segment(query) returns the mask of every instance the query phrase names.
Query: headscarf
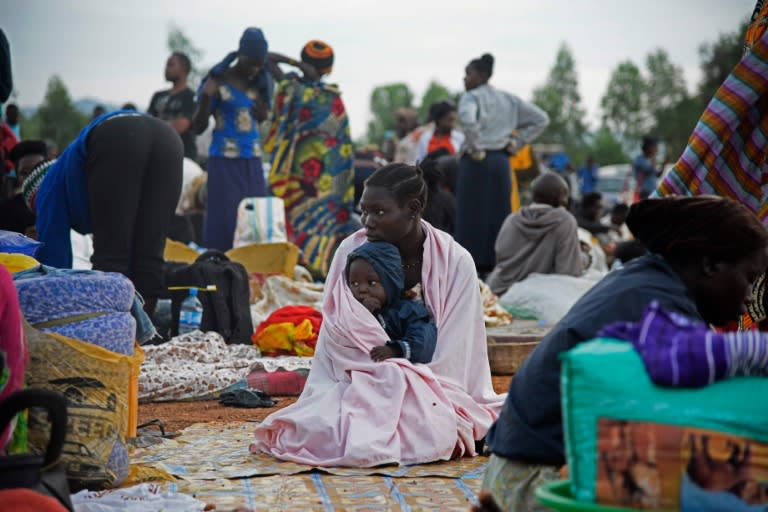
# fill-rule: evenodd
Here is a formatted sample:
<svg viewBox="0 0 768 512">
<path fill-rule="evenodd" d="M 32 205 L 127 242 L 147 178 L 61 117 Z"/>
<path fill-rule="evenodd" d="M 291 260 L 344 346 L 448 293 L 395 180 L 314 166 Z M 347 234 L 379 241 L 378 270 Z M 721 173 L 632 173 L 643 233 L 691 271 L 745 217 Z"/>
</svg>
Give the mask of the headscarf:
<svg viewBox="0 0 768 512">
<path fill-rule="evenodd" d="M 768 233 L 757 218 L 746 206 L 732 199 L 713 196 L 679 197 L 674 196 L 658 199 L 648 199 L 632 205 L 626 223 L 633 235 L 650 251 L 673 261 L 681 261 L 705 255 L 719 261 L 735 261 L 768 246 Z"/>
<path fill-rule="evenodd" d="M 306 63 L 312 65 L 320 74 L 327 74 L 331 72 L 334 61 L 334 53 L 332 48 L 324 42 L 319 40 L 310 40 L 303 48 L 301 52 L 301 60 Z"/>
<path fill-rule="evenodd" d="M 349 276 L 349 267 L 354 260 L 359 258 L 364 259 L 370 263 L 378 275 L 387 295 L 387 299 L 384 308 L 391 307 L 400 297 L 404 288 L 404 275 L 399 250 L 393 245 L 387 242 L 379 241 L 373 241 L 362 244 L 348 255 L 345 275 Z"/>
<path fill-rule="evenodd" d="M 268 50 L 268 43 L 261 29 L 253 27 L 250 27 L 245 30 L 240 39 L 238 50 L 231 52 L 220 62 L 211 68 L 209 72 L 202 81 L 198 89 L 198 97 L 202 89 L 203 85 L 208 77 L 212 77 L 216 78 L 222 75 L 234 62 L 239 54 L 258 60 L 266 61 Z M 256 89 L 269 108 L 270 107 L 274 88 L 274 83 L 273 78 L 268 66 L 264 65 L 256 76 L 249 81 L 249 86 Z"/>
<path fill-rule="evenodd" d="M 39 163 L 32 169 L 29 176 L 22 184 L 22 195 L 27 206 L 33 213 L 36 212 L 35 207 L 36 196 L 41 184 L 52 166 L 56 162 L 55 158 L 54 160 L 46 160 Z"/>
<path fill-rule="evenodd" d="M 245 30 L 240 39 L 238 53 L 260 61 L 265 61 L 267 56 L 268 48 L 268 43 L 261 29 L 253 27 L 250 27 Z"/>
</svg>

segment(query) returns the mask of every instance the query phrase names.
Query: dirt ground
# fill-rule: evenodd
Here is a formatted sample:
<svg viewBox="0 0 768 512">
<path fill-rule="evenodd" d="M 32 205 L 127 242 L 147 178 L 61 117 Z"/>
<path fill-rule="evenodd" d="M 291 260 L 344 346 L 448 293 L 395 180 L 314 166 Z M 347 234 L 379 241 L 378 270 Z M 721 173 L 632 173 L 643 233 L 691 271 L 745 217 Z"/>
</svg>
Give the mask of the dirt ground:
<svg viewBox="0 0 768 512">
<path fill-rule="evenodd" d="M 139 404 L 139 424 L 155 419 L 160 419 L 164 424 L 166 431 L 177 431 L 195 423 L 204 422 L 214 422 L 260 421 L 273 412 L 294 403 L 298 397 L 277 397 L 278 403 L 275 407 L 246 409 L 223 406 L 216 401 L 174 402 L 166 402 L 143 404 Z M 500 393 L 506 392 L 511 380 L 511 376 L 493 376 L 493 384 L 496 391 Z"/>
</svg>

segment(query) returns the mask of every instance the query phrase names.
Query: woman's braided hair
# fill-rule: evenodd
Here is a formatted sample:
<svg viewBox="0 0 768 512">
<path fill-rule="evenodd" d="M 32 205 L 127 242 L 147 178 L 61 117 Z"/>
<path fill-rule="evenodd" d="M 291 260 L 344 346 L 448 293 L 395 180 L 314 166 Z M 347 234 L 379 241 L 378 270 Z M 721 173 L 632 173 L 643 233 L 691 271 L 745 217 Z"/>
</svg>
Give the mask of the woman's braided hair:
<svg viewBox="0 0 768 512">
<path fill-rule="evenodd" d="M 425 181 L 423 172 L 420 167 L 401 163 L 393 163 L 384 166 L 375 171 L 365 182 L 366 186 L 373 186 L 385 188 L 389 191 L 401 207 L 405 205 L 410 199 L 419 199 L 422 210 L 425 206 L 427 201 L 427 185 Z"/>
</svg>

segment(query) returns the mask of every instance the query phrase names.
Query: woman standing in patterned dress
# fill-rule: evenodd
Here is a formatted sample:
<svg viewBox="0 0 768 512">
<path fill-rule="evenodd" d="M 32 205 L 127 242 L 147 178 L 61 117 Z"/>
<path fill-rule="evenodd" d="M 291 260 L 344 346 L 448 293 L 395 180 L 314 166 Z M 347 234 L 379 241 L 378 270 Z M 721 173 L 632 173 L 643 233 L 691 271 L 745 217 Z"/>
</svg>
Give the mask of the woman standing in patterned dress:
<svg viewBox="0 0 768 512">
<path fill-rule="evenodd" d="M 271 156 L 269 183 L 272 194 L 284 200 L 290 240 L 300 248 L 304 265 L 318 278 L 325 278 L 334 253 L 341 241 L 361 226 L 351 216 L 354 198 L 353 148 L 347 113 L 338 86 L 325 82 L 325 77 L 333 70 L 334 52 L 328 44 L 318 40 L 311 40 L 303 47 L 300 61 L 275 53 L 269 54 L 273 75 L 280 80 L 275 97 L 272 125 L 264 147 Z M 302 74 L 282 72 L 277 64 L 285 64 L 298 68 Z"/>
<path fill-rule="evenodd" d="M 268 44 L 261 29 L 248 27 L 241 37 L 238 50 L 227 55 L 223 61 L 213 67 L 199 89 L 197 109 L 193 121 L 195 131 L 200 134 L 207 128 L 210 115 L 215 117 L 215 127 L 213 131 L 208 163 L 208 186 L 204 225 L 203 242 L 206 247 L 226 251 L 232 247 L 238 206 L 242 198 L 264 196 L 266 188 L 261 158 L 261 148 L 258 124 L 266 118 L 271 98 L 273 81 L 265 62 L 267 56 Z"/>
</svg>

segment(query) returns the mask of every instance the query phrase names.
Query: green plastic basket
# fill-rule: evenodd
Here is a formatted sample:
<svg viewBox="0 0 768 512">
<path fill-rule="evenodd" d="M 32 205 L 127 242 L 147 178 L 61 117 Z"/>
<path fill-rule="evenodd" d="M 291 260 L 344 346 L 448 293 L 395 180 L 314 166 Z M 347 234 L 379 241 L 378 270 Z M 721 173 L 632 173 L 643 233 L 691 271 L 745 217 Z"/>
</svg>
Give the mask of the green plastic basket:
<svg viewBox="0 0 768 512">
<path fill-rule="evenodd" d="M 555 511 L 568 512 L 631 512 L 631 509 L 602 505 L 591 503 L 578 502 L 572 497 L 569 480 L 557 480 L 537 487 L 535 492 L 536 496 L 540 503 Z"/>
</svg>

